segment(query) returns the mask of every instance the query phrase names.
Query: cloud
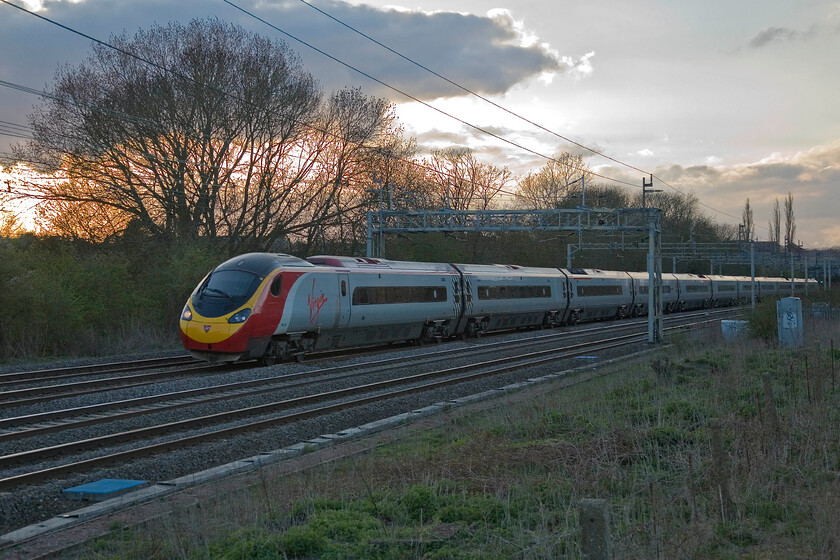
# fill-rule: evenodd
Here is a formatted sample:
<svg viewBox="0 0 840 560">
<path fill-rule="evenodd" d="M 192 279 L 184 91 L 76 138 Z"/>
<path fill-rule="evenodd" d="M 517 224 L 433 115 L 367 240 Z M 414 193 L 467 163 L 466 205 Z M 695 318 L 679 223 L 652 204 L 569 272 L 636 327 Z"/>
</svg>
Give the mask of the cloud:
<svg viewBox="0 0 840 560">
<path fill-rule="evenodd" d="M 327 92 L 350 86 L 360 86 L 367 93 L 403 102 L 408 98 L 348 67 L 352 66 L 377 79 L 423 101 L 468 95 L 464 91 L 435 76 L 302 3 L 285 0 L 231 0 L 248 11 L 281 29 L 286 35 L 224 3 L 201 0 L 184 0 L 174 3 L 168 0 L 39 0 L 28 5 L 40 8 L 38 13 L 95 38 L 107 41 L 112 35 L 132 35 L 139 29 L 169 22 L 188 23 L 191 19 L 216 17 L 237 24 L 263 36 L 283 41 L 300 54 L 305 66 Z M 585 76 L 592 72 L 592 52 L 579 57 L 560 55 L 507 10 L 497 10 L 485 15 L 441 11 L 429 12 L 348 4 L 337 0 L 321 0 L 317 6 L 326 13 L 467 88 L 485 95 L 501 94 L 532 78 L 547 80 L 556 75 Z M 0 79 L 40 89 L 51 82 L 58 65 L 78 66 L 91 50 L 91 41 L 6 5 L 0 5 L 0 48 L 5 55 L 0 60 Z M 0 119 L 25 124 L 25 115 L 31 112 L 38 97 L 4 89 Z M 295 37 L 347 64 L 343 65 L 291 38 Z M 0 152 L 6 150 L 11 139 L 0 136 Z"/>
<path fill-rule="evenodd" d="M 774 43 L 778 43 L 801 40 L 807 40 L 813 38 L 817 32 L 816 26 L 812 26 L 808 31 L 802 32 L 784 27 L 771 27 L 761 31 L 748 43 L 752 48 L 761 48 Z"/>
<path fill-rule="evenodd" d="M 796 36 L 796 32 L 786 28 L 772 27 L 762 31 L 750 41 L 749 45 L 755 48 L 759 48 L 771 43 L 790 39 Z"/>
<path fill-rule="evenodd" d="M 793 195 L 798 234 L 808 247 L 824 247 L 840 245 L 840 230 L 835 226 L 840 208 L 838 188 L 840 184 L 840 139 L 805 151 L 783 154 L 773 154 L 756 162 L 729 166 L 697 166 L 687 167 L 673 166 L 662 173 L 663 178 L 675 185 L 695 191 L 704 202 L 721 211 L 738 216 L 748 196 L 755 213 L 759 237 L 766 237 L 768 232 L 762 231 L 770 217 L 773 204 L 776 199 L 782 200 L 789 191 Z M 724 216 L 717 215 L 719 221 L 730 221 Z"/>
<path fill-rule="evenodd" d="M 654 170 L 656 176 L 678 191 L 696 194 L 704 205 L 702 211 L 716 221 L 734 225 L 738 223 L 747 197 L 753 209 L 759 238 L 768 239 L 767 225 L 776 198 L 781 202 L 789 192 L 793 195 L 795 219 L 797 224 L 797 236 L 809 248 L 840 246 L 840 228 L 837 224 L 837 217 L 840 212 L 840 139 L 802 151 L 787 153 L 773 153 L 756 161 L 730 165 L 717 165 L 713 164 L 685 166 L 675 164 L 661 165 Z M 634 172 L 613 165 L 598 166 L 598 172 L 612 178 L 640 185 L 640 177 Z M 656 180 L 655 187 L 674 193 L 669 187 Z"/>
<path fill-rule="evenodd" d="M 499 94 L 532 77 L 574 71 L 576 61 L 568 62 L 543 43 L 507 10 L 495 10 L 485 16 L 458 12 L 381 9 L 366 5 L 353 5 L 335 0 L 322 1 L 318 7 L 342 22 L 366 34 L 412 61 L 406 60 L 301 3 L 241 0 L 245 7 L 288 32 L 397 89 L 424 100 L 465 95 L 464 91 L 420 68 L 418 63 L 471 90 L 484 94 Z M 335 89 L 352 83 L 364 86 L 367 91 L 399 101 L 406 99 L 394 91 L 290 40 L 291 46 L 299 51 L 310 69 L 327 89 Z M 274 32 L 263 26 L 256 26 L 256 30 L 270 35 Z"/>
</svg>

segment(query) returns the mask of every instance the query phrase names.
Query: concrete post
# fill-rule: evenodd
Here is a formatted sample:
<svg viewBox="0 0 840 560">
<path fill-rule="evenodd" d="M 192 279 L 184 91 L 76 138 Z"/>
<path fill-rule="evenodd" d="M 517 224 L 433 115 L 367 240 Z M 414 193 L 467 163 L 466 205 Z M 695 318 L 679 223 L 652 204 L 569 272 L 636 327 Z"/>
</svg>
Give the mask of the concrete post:
<svg viewBox="0 0 840 560">
<path fill-rule="evenodd" d="M 777 319 L 779 343 L 781 347 L 789 347 L 802 346 L 804 342 L 803 319 L 802 306 L 800 298 L 794 297 L 786 297 L 777 301 Z"/>
<path fill-rule="evenodd" d="M 586 560 L 608 560 L 612 558 L 608 502 L 602 499 L 585 499 L 580 501 L 579 510 L 581 533 L 581 546 L 582 558 Z"/>
</svg>

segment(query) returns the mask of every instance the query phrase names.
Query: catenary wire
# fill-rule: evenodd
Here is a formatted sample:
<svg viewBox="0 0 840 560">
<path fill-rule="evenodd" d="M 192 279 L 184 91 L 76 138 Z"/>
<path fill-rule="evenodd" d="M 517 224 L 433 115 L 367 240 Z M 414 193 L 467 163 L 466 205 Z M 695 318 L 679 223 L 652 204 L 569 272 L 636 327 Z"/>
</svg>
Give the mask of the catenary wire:
<svg viewBox="0 0 840 560">
<path fill-rule="evenodd" d="M 395 55 L 441 79 L 459 89 L 486 102 L 495 107 L 525 122 L 561 139 L 601 157 L 625 167 L 655 178 L 664 185 L 683 196 L 687 196 L 685 192 L 669 183 L 655 174 L 619 160 L 551 130 L 509 109 L 474 91 L 448 78 L 392 48 L 321 9 L 306 0 L 299 1 L 325 16 L 374 43 Z M 710 206 L 698 200 L 701 205 L 713 211 L 737 220 L 738 218 L 726 212 Z M 222 0 L 237 7 L 228 0 Z"/>
<path fill-rule="evenodd" d="M 491 136 L 501 141 L 548 160 L 555 161 L 573 169 L 580 171 L 585 171 L 569 165 L 565 163 L 509 140 L 468 122 L 428 104 L 407 93 L 400 90 L 348 64 L 318 48 L 286 32 L 278 27 L 233 3 L 228 0 L 222 0 L 251 17 L 263 23 L 298 42 L 345 66 L 354 71 L 419 103 L 461 123 L 467 126 Z M 145 59 L 135 54 L 100 40 L 50 19 L 30 11 L 5 0 L 0 0 L 3 3 L 18 9 L 92 41 L 115 50 L 158 68 L 166 72 L 171 72 L 177 75 L 177 73 L 167 68 L 162 67 L 154 62 Z M 606 176 L 589 170 L 590 174 L 612 182 L 638 188 L 640 187 L 636 184 Z M 609 159 L 623 165 L 627 165 L 619 161 L 558 135 L 562 138 Z M 24 86 L 18 86 L 16 89 L 39 95 L 44 93 L 32 88 L 28 88 Z M 700 204 L 714 211 L 733 218 L 738 220 L 738 218 L 700 202 Z M 668 186 L 680 194 L 686 196 L 683 192 L 670 185 L 660 179 L 660 181 Z M 509 195 L 516 196 L 516 193 L 510 193 L 501 189 L 496 192 Z M 427 166 L 420 166 L 435 172 L 439 172 L 439 170 L 431 169 Z M 417 165 L 417 162 L 405 160 L 408 164 Z M 628 165 L 629 167 L 641 171 L 640 169 Z M 0 85 L 11 85 L 8 83 L 0 83 Z M 385 47 L 402 57 L 392 49 Z M 226 92 L 221 92 L 225 95 L 231 95 Z M 536 123 L 532 123 L 539 127 Z"/>
<path fill-rule="evenodd" d="M 289 34 L 257 16 L 230 2 L 226 2 L 231 6 L 260 21 L 306 46 L 363 75 L 378 83 L 445 115 L 479 131 L 492 136 L 504 142 L 545 159 L 555 161 L 563 165 L 572 166 L 518 144 L 440 110 L 378 79 L 355 68 L 335 57 Z M 164 71 L 186 79 L 195 81 L 190 77 L 182 75 L 136 54 L 96 38 L 63 24 L 5 0 L 0 0 L 3 3 L 96 43 L 136 59 Z M 639 188 L 637 185 L 590 171 L 589 174 L 617 183 Z M 227 92 L 216 90 L 224 95 L 236 98 Z M 573 169 L 580 171 L 586 170 L 573 167 Z"/>
<path fill-rule="evenodd" d="M 245 9 L 229 0 L 222 0 L 227 4 L 295 41 L 341 65 L 405 97 L 468 127 L 522 150 L 547 160 L 556 162 L 578 171 L 585 171 L 581 168 L 570 166 L 556 159 L 501 136 L 423 101 L 415 96 L 385 82 L 362 70 L 291 34 L 268 21 Z M 638 185 L 622 180 L 610 177 L 591 171 L 586 171 L 592 175 L 617 183 L 639 188 Z"/>
</svg>

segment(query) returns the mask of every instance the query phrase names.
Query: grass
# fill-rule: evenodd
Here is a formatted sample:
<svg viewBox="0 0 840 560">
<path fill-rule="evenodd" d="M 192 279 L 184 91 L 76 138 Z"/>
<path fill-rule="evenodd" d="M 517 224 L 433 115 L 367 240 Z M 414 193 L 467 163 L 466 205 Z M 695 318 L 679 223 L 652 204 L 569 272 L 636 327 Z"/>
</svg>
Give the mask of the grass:
<svg viewBox="0 0 840 560">
<path fill-rule="evenodd" d="M 596 379 L 561 389 L 542 387 L 528 398 L 470 415 L 452 415 L 438 427 L 381 448 L 373 453 L 279 479 L 265 469 L 262 482 L 140 527 L 115 527 L 110 535 L 73 554 L 92 559 L 184 558 L 188 560 L 318 558 L 528 559 L 581 557 L 578 506 L 583 498 L 602 498 L 609 502 L 613 551 L 617 558 L 741 558 L 745 559 L 836 558 L 840 553 L 840 523 L 836 515 L 840 501 L 840 380 L 833 371 L 831 344 L 837 345 L 838 325 L 828 322 L 809 326 L 804 348 L 781 350 L 761 339 L 742 340 L 737 344 L 684 341 L 641 363 L 615 368 Z M 720 422 L 719 441 L 713 442 L 713 421 Z M 722 451 L 715 464 L 715 445 Z"/>
</svg>

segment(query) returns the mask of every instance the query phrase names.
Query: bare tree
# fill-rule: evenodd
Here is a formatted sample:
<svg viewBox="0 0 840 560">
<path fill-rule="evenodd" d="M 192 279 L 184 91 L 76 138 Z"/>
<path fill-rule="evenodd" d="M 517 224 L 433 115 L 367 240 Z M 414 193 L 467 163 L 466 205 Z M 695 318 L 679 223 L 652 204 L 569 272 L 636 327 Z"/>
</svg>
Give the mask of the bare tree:
<svg viewBox="0 0 840 560">
<path fill-rule="evenodd" d="M 754 236 L 754 228 L 755 230 L 753 211 L 751 207 L 749 198 L 747 198 L 742 213 L 742 217 L 743 233 L 745 237 L 743 240 L 748 241 L 752 240 Z"/>
<path fill-rule="evenodd" d="M 550 208 L 561 208 L 569 205 L 573 198 L 575 205 L 581 204 L 578 196 L 581 190 L 581 178 L 587 188 L 592 184 L 590 167 L 585 164 L 581 155 L 574 155 L 567 152 L 558 154 L 537 172 L 528 174 L 519 181 L 516 198 L 516 206 L 523 208 L 545 209 Z"/>
<path fill-rule="evenodd" d="M 309 253 L 316 247 L 326 247 L 331 240 L 364 239 L 358 228 L 365 224 L 364 211 L 371 207 L 372 194 L 369 190 L 370 169 L 382 159 L 383 146 L 395 144 L 394 136 L 399 134 L 391 104 L 385 100 L 363 95 L 359 89 L 345 89 L 331 95 L 319 122 L 320 134 L 311 134 L 307 150 L 318 154 L 317 164 L 305 182 L 310 190 L 320 194 L 312 198 L 304 213 L 306 228 L 300 232 L 304 242 L 303 252 Z"/>
<path fill-rule="evenodd" d="M 781 211 L 778 197 L 776 198 L 774 204 L 772 219 L 769 224 L 770 236 L 770 240 L 777 248 L 781 240 Z"/>
<path fill-rule="evenodd" d="M 785 235 L 785 239 L 787 244 L 787 248 L 793 247 L 795 244 L 796 227 L 793 206 L 793 201 L 792 194 L 789 192 L 784 202 Z"/>
<path fill-rule="evenodd" d="M 380 131 L 387 112 L 383 104 L 364 99 L 356 92 L 340 92 L 322 110 L 320 90 L 287 45 L 263 38 L 217 20 L 194 20 L 185 27 L 175 23 L 111 39 L 123 53 L 96 44 L 89 59 L 77 68 L 61 68 L 51 92 L 30 119 L 36 139 L 18 152 L 38 161 L 48 157 L 71 179 L 60 188 L 45 187 L 42 195 L 53 200 L 111 208 L 149 234 L 166 239 L 188 240 L 203 237 L 226 243 L 231 251 L 245 247 L 265 247 L 282 237 L 336 217 L 350 181 L 348 161 L 359 159 L 360 146 Z"/>
<path fill-rule="evenodd" d="M 685 193 L 667 191 L 648 196 L 648 205 L 656 207 L 662 211 L 663 232 L 671 239 L 686 242 L 693 240 L 697 242 L 714 242 L 735 238 L 738 230 L 734 226 L 719 224 L 702 212 L 700 200 L 695 193 L 690 191 Z M 631 201 L 632 206 L 641 207 L 642 195 L 641 191 L 636 191 Z"/>
<path fill-rule="evenodd" d="M 498 194 L 510 184 L 511 174 L 507 168 L 502 168 L 489 164 L 479 162 L 469 148 L 455 147 L 433 152 L 428 174 L 429 180 L 437 187 L 438 207 L 446 207 L 458 210 L 486 210 L 492 207 Z"/>
</svg>

